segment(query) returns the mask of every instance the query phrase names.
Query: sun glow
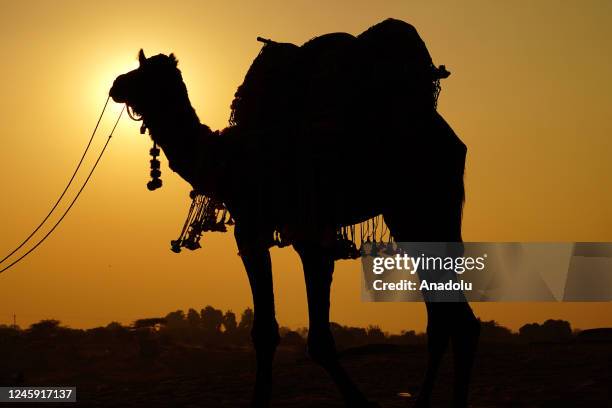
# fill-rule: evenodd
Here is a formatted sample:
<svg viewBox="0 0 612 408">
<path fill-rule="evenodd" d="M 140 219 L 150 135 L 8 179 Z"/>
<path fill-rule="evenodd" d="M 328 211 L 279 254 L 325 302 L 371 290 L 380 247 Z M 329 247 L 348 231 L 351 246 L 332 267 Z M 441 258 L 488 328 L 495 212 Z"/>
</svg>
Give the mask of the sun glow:
<svg viewBox="0 0 612 408">
<path fill-rule="evenodd" d="M 112 59 L 108 59 L 103 62 L 92 67 L 87 83 L 86 93 L 89 99 L 88 103 L 92 106 L 99 106 L 108 97 L 109 91 L 116 77 L 127 72 L 138 68 L 138 62 L 136 58 L 113 57 Z M 106 111 L 113 116 L 117 116 L 120 112 L 123 106 L 110 100 Z"/>
</svg>

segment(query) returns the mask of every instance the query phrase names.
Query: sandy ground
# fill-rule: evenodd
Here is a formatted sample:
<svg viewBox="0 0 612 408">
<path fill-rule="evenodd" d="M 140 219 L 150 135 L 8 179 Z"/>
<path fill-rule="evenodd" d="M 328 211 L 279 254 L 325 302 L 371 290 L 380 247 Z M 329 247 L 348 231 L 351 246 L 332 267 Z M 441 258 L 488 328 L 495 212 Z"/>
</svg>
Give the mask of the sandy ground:
<svg viewBox="0 0 612 408">
<path fill-rule="evenodd" d="M 61 351 L 38 360 L 33 360 L 24 375 L 25 385 L 76 385 L 79 403 L 62 406 L 104 407 L 247 407 L 254 376 L 253 354 L 249 348 L 237 348 L 213 351 L 197 347 L 173 347 L 165 349 L 155 358 L 146 358 L 110 350 L 86 355 L 78 352 L 72 359 Z M 472 395 L 472 407 L 612 407 L 611 388 L 612 382 L 612 344 L 570 344 L 507 345 L 482 345 L 475 368 Z M 343 364 L 368 396 L 384 407 L 410 407 L 413 400 L 398 393 L 416 394 L 425 365 L 425 350 L 423 346 L 402 346 L 380 345 L 346 350 L 341 357 Z M 273 407 L 343 407 L 342 401 L 325 372 L 309 360 L 300 349 L 281 347 L 276 360 Z M 434 406 L 448 406 L 452 381 L 451 361 L 449 357 L 445 362 L 435 395 Z M 48 403 L 44 407 L 54 406 Z"/>
</svg>

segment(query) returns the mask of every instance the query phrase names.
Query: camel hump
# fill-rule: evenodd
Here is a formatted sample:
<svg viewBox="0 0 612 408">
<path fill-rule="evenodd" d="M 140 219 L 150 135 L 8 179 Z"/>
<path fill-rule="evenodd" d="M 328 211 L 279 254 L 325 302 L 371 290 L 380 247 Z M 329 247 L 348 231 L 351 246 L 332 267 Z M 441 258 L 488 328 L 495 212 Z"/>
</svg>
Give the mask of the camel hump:
<svg viewBox="0 0 612 408">
<path fill-rule="evenodd" d="M 363 43 L 372 58 L 384 60 L 390 60 L 412 71 L 422 71 L 430 73 L 433 66 L 433 61 L 425 44 L 415 27 L 405 21 L 389 18 L 371 27 L 356 37 Z"/>
<path fill-rule="evenodd" d="M 425 44 L 413 26 L 400 20 L 388 19 L 373 26 L 356 37 L 350 34 L 338 32 L 321 35 L 306 42 L 302 46 L 262 39 L 264 45 L 249 69 L 242 84 L 237 91 L 233 102 L 230 123 L 271 136 L 276 133 L 284 138 L 291 135 L 285 129 L 327 129 L 334 133 L 349 129 L 357 119 L 377 114 L 376 121 L 386 121 L 385 116 L 402 117 L 407 110 L 413 112 L 434 109 L 437 93 L 436 70 Z"/>
<path fill-rule="evenodd" d="M 300 48 L 293 44 L 267 41 L 249 68 L 242 84 L 238 87 L 231 106 L 232 112 L 230 119 L 230 124 L 250 128 L 260 128 L 275 123 L 281 122 L 291 112 L 296 112 L 295 102 L 299 99 L 299 85 L 303 77 L 300 67 Z"/>
<path fill-rule="evenodd" d="M 322 48 L 327 51 L 341 48 L 352 45 L 356 41 L 356 37 L 350 34 L 342 32 L 338 32 L 334 33 L 330 33 L 315 37 L 305 43 L 301 47 L 303 51 L 316 51 Z"/>
</svg>

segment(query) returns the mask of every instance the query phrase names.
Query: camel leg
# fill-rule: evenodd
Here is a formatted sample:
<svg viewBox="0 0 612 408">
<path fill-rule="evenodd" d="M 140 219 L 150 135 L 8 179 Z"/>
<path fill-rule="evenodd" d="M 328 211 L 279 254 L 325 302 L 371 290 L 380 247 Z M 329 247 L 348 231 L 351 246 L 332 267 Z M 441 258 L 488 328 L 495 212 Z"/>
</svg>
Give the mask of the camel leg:
<svg viewBox="0 0 612 408">
<path fill-rule="evenodd" d="M 294 245 L 302 260 L 306 284 L 309 318 L 309 330 L 307 344 L 309 356 L 327 371 L 339 389 L 348 407 L 377 407 L 377 404 L 369 402 L 353 382 L 339 362 L 337 356 L 335 344 L 329 325 L 330 292 L 334 267 L 334 261 L 330 252 L 316 246 Z"/>
<path fill-rule="evenodd" d="M 475 317 L 471 308 L 467 302 L 450 304 L 454 310 L 455 320 L 457 323 L 454 327 L 451 339 L 453 349 L 454 365 L 454 395 L 453 406 L 456 408 L 463 408 L 468 406 L 468 394 L 472 371 L 473 364 L 475 359 L 480 331 L 480 321 Z"/>
<path fill-rule="evenodd" d="M 426 302 L 428 317 L 427 333 L 428 337 L 428 364 L 424 380 L 417 401 L 417 407 L 429 407 L 434 384 L 437 376 L 440 364 L 450 341 L 453 349 L 454 371 L 454 384 L 453 407 L 458 408 L 468 407 L 468 393 L 473 363 L 480 329 L 480 325 L 467 302 Z"/>
<path fill-rule="evenodd" d="M 438 306 L 444 304 L 440 303 L 426 303 L 427 315 L 427 344 L 428 356 L 426 373 L 418 396 L 416 406 L 420 408 L 429 407 L 434 385 L 437 377 L 440 365 L 449 344 L 451 332 L 442 310 Z"/>
<path fill-rule="evenodd" d="M 459 302 L 434 302 L 426 301 L 427 318 L 428 358 L 427 368 L 420 392 L 416 402 L 418 408 L 429 408 L 433 389 L 439 370 L 440 364 L 449 345 L 452 344 L 454 364 L 454 389 L 453 406 L 457 408 L 467 407 L 469 386 L 473 362 L 475 357 L 480 325 L 467 301 Z M 457 218 L 448 216 L 450 211 L 442 206 L 430 203 L 428 208 L 422 207 L 415 212 L 420 216 L 411 218 L 400 212 L 385 213 L 385 221 L 398 242 L 461 242 L 460 228 L 457 224 Z"/>
<path fill-rule="evenodd" d="M 268 249 L 258 245 L 251 245 L 242 241 L 238 235 L 240 229 L 236 228 L 238 245 L 243 263 L 247 272 L 252 293 L 254 309 L 254 320 L 251 334 L 256 354 L 256 379 L 251 406 L 259 408 L 268 407 L 270 402 L 272 383 L 272 364 L 275 352 L 280 340 L 275 313 L 271 261 Z"/>
</svg>

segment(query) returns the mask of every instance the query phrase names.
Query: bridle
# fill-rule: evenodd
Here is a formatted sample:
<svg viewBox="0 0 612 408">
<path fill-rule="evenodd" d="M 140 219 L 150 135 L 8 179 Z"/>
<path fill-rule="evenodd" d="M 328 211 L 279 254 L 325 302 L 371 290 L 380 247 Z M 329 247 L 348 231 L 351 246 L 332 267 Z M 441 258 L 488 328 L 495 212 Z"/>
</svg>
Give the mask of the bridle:
<svg viewBox="0 0 612 408">
<path fill-rule="evenodd" d="M 139 121 L 142 120 L 142 115 L 139 114 L 135 112 L 131 106 L 126 103 L 127 112 L 129 117 L 133 120 L 135 121 Z"/>
<path fill-rule="evenodd" d="M 133 109 L 127 102 L 126 105 L 126 109 L 127 113 L 130 118 L 131 119 L 135 121 L 142 121 L 142 123 L 140 129 L 140 133 L 143 134 L 146 132 L 147 127 L 146 125 L 142 114 L 139 114 L 133 110 Z"/>
</svg>

